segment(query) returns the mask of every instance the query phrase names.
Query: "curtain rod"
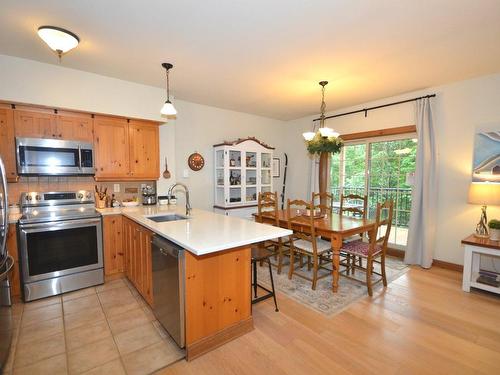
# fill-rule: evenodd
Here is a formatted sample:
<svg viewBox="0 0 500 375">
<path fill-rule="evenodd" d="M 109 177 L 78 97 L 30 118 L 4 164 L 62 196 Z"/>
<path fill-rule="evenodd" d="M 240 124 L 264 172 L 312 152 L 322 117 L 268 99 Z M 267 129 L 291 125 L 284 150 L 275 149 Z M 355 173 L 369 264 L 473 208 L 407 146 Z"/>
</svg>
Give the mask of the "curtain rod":
<svg viewBox="0 0 500 375">
<path fill-rule="evenodd" d="M 431 98 L 436 97 L 436 94 L 431 94 L 424 96 L 418 97 L 411 99 L 395 102 L 377 106 L 362 109 L 344 113 L 334 115 L 326 116 L 325 119 L 327 119 L 344 116 L 359 113 L 365 113 L 365 117 L 367 117 L 367 113 L 368 111 L 382 108 L 397 105 L 415 101 L 426 98 Z M 317 118 L 312 121 L 319 121 L 320 119 L 321 118 Z"/>
</svg>

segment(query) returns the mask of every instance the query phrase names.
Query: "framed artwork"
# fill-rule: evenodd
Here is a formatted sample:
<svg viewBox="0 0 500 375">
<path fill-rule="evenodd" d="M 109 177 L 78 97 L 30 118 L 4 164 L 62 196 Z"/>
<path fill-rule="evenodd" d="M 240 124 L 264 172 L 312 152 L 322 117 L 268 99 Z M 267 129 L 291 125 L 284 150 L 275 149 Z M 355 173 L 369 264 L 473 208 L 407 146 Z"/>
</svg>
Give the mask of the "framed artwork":
<svg viewBox="0 0 500 375">
<path fill-rule="evenodd" d="M 476 133 L 474 143 L 473 167 L 472 182 L 483 182 L 500 183 L 500 131 L 485 131 Z"/>
<path fill-rule="evenodd" d="M 280 162 L 280 158 L 273 158 L 272 165 L 272 177 L 275 178 L 279 178 L 280 176 L 280 169 L 281 171 Z"/>
</svg>

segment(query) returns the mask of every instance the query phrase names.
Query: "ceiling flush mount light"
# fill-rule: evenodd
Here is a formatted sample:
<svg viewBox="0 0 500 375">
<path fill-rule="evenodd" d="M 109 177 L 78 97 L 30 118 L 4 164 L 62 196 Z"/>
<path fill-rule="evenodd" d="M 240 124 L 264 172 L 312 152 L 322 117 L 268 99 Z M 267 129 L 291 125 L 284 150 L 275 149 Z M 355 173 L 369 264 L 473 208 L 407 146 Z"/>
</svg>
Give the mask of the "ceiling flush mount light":
<svg viewBox="0 0 500 375">
<path fill-rule="evenodd" d="M 325 91 L 325 86 L 329 83 L 326 81 L 318 82 L 322 88 L 322 100 L 320 110 L 321 110 L 320 121 L 320 126 L 317 132 L 306 132 L 302 134 L 306 142 L 309 153 L 314 154 L 320 154 L 324 152 L 331 153 L 335 153 L 339 152 L 342 146 L 342 141 L 339 137 L 339 133 L 330 128 L 325 126 L 325 116 L 326 104 L 324 99 Z"/>
<path fill-rule="evenodd" d="M 177 114 L 177 112 L 175 108 L 171 102 L 169 98 L 169 70 L 173 68 L 173 65 L 169 63 L 162 63 L 162 67 L 165 68 L 166 72 L 166 81 L 167 95 L 167 99 L 164 104 L 161 110 L 161 114 L 168 116 L 172 116 Z"/>
<path fill-rule="evenodd" d="M 70 31 L 64 29 L 59 27 L 51 26 L 42 26 L 38 28 L 38 34 L 43 41 L 54 51 L 56 52 L 60 60 L 63 54 L 64 54 L 75 48 L 79 43 L 80 41 L 78 36 Z"/>
</svg>

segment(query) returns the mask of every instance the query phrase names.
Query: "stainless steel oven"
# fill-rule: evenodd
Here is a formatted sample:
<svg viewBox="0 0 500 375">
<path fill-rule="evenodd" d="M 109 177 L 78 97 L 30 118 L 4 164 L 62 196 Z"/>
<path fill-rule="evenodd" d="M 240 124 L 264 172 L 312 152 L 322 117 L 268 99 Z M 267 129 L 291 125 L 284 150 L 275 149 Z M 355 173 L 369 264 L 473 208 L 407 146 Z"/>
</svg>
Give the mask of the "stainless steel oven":
<svg viewBox="0 0 500 375">
<path fill-rule="evenodd" d="M 16 137 L 16 148 L 17 170 L 19 175 L 87 175 L 95 175 L 93 152 L 93 145 L 89 143 L 77 141 L 34 138 L 24 138 Z"/>
<path fill-rule="evenodd" d="M 74 204 L 72 197 L 76 201 L 83 199 L 77 197 L 89 192 L 59 192 L 57 193 L 35 193 L 23 194 L 24 199 L 29 196 L 33 197 L 23 209 L 23 215 L 18 224 L 18 231 L 22 282 L 24 300 L 29 301 L 104 283 L 103 266 L 102 219 L 92 204 L 86 203 Z M 33 198 L 43 202 L 33 203 Z M 66 203 L 58 205 L 57 201 Z M 49 205 L 42 205 L 48 201 Z"/>
</svg>

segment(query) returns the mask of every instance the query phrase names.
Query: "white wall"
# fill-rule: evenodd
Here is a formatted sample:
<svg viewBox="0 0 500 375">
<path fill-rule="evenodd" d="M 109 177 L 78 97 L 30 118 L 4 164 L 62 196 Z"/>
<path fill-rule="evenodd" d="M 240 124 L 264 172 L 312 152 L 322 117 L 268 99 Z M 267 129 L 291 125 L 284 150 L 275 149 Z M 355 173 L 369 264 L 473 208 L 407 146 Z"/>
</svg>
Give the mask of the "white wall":
<svg viewBox="0 0 500 375">
<path fill-rule="evenodd" d="M 0 55 L 0 100 L 19 102 L 148 119 L 162 121 L 159 111 L 165 99 L 165 93 L 163 89 L 139 84 L 54 65 L 4 55 Z M 164 194 L 175 180 L 186 183 L 192 191 L 192 207 L 211 209 L 213 202 L 213 180 L 212 145 L 225 140 L 231 140 L 241 137 L 254 136 L 271 145 L 277 147 L 276 154 L 280 154 L 283 138 L 284 122 L 247 114 L 176 100 L 174 103 L 178 111 L 177 120 L 171 120 L 160 127 L 160 177 L 165 168 L 164 160 L 167 155 L 172 178 L 168 180 L 160 178 L 157 185 L 159 194 Z M 199 152 L 205 157 L 206 165 L 200 172 L 189 171 L 189 178 L 182 178 L 183 169 L 188 169 L 187 158 L 194 150 Z M 279 179 L 274 179 L 276 190 L 280 188 Z"/>
<path fill-rule="evenodd" d="M 438 234 L 434 258 L 463 265 L 463 250 L 459 242 L 473 231 L 479 218 L 479 207 L 467 204 L 467 193 L 471 177 L 474 134 L 479 129 L 491 129 L 500 130 L 500 74 L 498 74 L 432 88 L 339 110 L 331 114 L 343 112 L 406 99 L 426 94 L 436 93 L 437 97 L 433 99 L 433 106 L 439 157 L 439 190 L 435 193 L 439 195 L 438 212 Z M 402 105 L 371 111 L 366 118 L 361 114 L 354 115 L 328 120 L 327 125 L 342 133 L 348 133 L 409 125 L 415 124 L 414 102 Z M 302 177 L 309 174 L 309 165 L 301 133 L 311 128 L 313 116 L 289 122 L 287 149 L 292 157 L 289 190 L 289 196 L 306 197 L 309 182 Z M 500 207 L 488 207 L 489 218 L 500 218 Z M 291 150 L 304 150 L 299 152 Z"/>
<path fill-rule="evenodd" d="M 175 122 L 176 175 L 177 181 L 187 184 L 191 190 L 192 206 L 211 210 L 214 200 L 214 176 L 213 145 L 225 140 L 229 141 L 244 137 L 253 136 L 276 148 L 274 152 L 275 157 L 281 157 L 284 146 L 284 134 L 286 127 L 285 122 L 257 116 L 177 100 L 175 104 L 178 112 Z M 205 160 L 205 166 L 202 170 L 195 172 L 189 169 L 187 162 L 188 156 L 194 152 L 198 152 L 202 154 Z M 273 179 L 275 190 L 281 191 L 281 179 Z M 189 177 L 184 179 L 183 174 L 185 170 L 189 172 Z"/>
</svg>

